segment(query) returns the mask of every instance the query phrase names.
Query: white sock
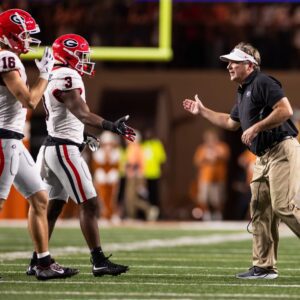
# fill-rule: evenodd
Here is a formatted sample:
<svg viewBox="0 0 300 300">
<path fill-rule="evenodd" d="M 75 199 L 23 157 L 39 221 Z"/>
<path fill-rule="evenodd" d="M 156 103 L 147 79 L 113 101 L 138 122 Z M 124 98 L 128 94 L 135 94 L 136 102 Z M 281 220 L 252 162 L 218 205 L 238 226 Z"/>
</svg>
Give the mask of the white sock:
<svg viewBox="0 0 300 300">
<path fill-rule="evenodd" d="M 47 256 L 51 254 L 49 253 L 51 252 L 47 251 L 42 253 L 37 253 L 37 258 L 39 259 Z"/>
</svg>

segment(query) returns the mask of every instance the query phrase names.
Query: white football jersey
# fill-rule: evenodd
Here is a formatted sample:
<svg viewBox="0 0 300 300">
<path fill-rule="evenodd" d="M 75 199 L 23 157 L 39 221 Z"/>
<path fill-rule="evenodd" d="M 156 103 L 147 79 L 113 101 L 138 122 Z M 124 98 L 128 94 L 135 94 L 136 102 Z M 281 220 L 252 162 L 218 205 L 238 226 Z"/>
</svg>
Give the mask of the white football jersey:
<svg viewBox="0 0 300 300">
<path fill-rule="evenodd" d="M 45 93 L 43 101 L 47 116 L 46 119 L 48 134 L 53 137 L 70 140 L 76 143 L 81 144 L 83 141 L 84 124 L 68 110 L 64 103 L 60 102 L 55 96 L 56 91 L 66 91 L 74 89 L 79 89 L 81 93 L 81 97 L 85 102 L 85 88 L 81 77 L 76 70 L 66 67 L 58 67 L 52 71 L 49 83 Z"/>
<path fill-rule="evenodd" d="M 9 130 L 23 134 L 23 129 L 24 131 L 27 109 L 22 106 L 21 102 L 16 99 L 10 92 L 5 85 L 0 75 L 0 128 Z M 14 70 L 18 71 L 22 80 L 27 84 L 27 78 L 24 67 L 21 61 L 18 56 L 14 53 L 10 51 L 4 50 L 0 50 L 0 74 L 6 72 Z"/>
</svg>

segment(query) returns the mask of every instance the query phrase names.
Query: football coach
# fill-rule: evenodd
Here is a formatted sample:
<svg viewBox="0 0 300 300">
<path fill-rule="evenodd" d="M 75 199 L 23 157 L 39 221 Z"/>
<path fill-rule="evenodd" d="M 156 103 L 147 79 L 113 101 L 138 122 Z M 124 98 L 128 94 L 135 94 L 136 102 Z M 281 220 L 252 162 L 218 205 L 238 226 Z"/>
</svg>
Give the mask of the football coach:
<svg viewBox="0 0 300 300">
<path fill-rule="evenodd" d="M 225 129 L 235 131 L 241 127 L 243 132 L 241 138 L 242 142 L 257 156 L 251 187 L 252 197 L 250 205 L 251 210 L 253 241 L 252 266 L 248 271 L 235 275 L 241 279 L 274 279 L 278 277 L 278 273 L 276 265 L 279 240 L 278 226 L 281 220 L 300 238 L 300 147 L 298 142 L 295 138 L 298 132 L 290 118 L 293 113 L 290 103 L 285 95 L 280 82 L 274 78 L 265 74 L 260 71 L 261 60 L 259 51 L 248 43 L 239 43 L 229 54 L 220 56 L 221 60 L 228 63 L 227 68 L 231 80 L 238 84 L 236 102 L 232 109 L 230 114 L 217 112 L 207 108 L 195 95 L 195 100 L 187 99 L 183 101 L 184 109 L 195 115 L 199 114 L 213 124 Z"/>
</svg>

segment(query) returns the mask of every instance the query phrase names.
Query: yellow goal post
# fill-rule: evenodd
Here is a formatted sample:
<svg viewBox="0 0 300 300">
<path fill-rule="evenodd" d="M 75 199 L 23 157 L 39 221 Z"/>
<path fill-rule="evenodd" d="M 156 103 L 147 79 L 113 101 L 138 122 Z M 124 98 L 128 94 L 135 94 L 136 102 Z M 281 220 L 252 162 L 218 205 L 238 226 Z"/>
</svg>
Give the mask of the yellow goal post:
<svg viewBox="0 0 300 300">
<path fill-rule="evenodd" d="M 173 56 L 171 45 L 172 15 L 172 0 L 159 0 L 159 24 L 158 28 L 159 32 L 159 38 L 158 47 L 91 47 L 92 53 L 92 60 L 111 61 L 170 61 Z M 31 60 L 37 58 L 41 58 L 45 47 L 37 47 L 34 52 L 29 52 L 28 54 L 22 55 L 22 59 Z"/>
</svg>

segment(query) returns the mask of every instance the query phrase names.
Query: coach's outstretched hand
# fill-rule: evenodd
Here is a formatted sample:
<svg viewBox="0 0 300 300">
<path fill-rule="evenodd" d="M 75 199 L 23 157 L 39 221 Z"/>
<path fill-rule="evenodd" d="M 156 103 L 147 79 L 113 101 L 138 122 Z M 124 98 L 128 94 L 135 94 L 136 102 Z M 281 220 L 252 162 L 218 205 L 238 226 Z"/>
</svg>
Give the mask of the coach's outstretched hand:
<svg viewBox="0 0 300 300">
<path fill-rule="evenodd" d="M 198 114 L 202 112 L 204 108 L 204 106 L 200 99 L 199 100 L 197 93 L 195 96 L 195 100 L 187 99 L 186 98 L 183 102 L 183 106 L 186 111 L 188 111 L 193 114 Z"/>
<path fill-rule="evenodd" d="M 111 121 L 104 120 L 102 124 L 103 129 L 109 130 L 117 134 L 122 136 L 126 139 L 130 141 L 134 141 L 135 139 L 136 134 L 133 129 L 125 124 L 125 120 L 126 122 L 129 118 L 129 115 L 128 115 L 121 117 L 121 118 L 114 122 L 109 122 Z"/>
</svg>

